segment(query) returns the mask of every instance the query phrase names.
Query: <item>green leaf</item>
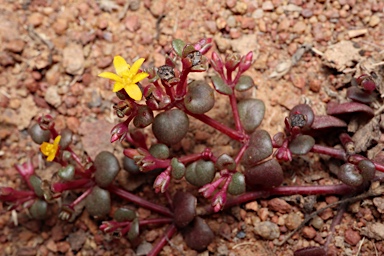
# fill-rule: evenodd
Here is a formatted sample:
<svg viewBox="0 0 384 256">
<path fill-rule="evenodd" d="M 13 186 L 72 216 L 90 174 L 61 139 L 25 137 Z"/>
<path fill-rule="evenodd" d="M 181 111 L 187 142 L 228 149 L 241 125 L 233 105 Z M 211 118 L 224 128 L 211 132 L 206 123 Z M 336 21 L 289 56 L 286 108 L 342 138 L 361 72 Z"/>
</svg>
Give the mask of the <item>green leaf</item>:
<svg viewBox="0 0 384 256">
<path fill-rule="evenodd" d="M 229 86 L 218 76 L 213 76 L 212 78 L 211 76 L 212 82 L 216 91 L 222 94 L 227 95 L 232 95 L 233 92 L 230 86 Z"/>
<path fill-rule="evenodd" d="M 184 177 L 186 168 L 184 164 L 180 162 L 179 162 L 177 158 L 172 158 L 171 162 L 171 166 L 172 168 L 171 174 L 173 178 L 178 180 Z"/>
<path fill-rule="evenodd" d="M 136 218 L 132 221 L 130 229 L 128 233 L 128 238 L 131 242 L 132 241 L 138 237 L 139 233 L 139 222 L 138 218 Z"/>
<path fill-rule="evenodd" d="M 75 174 L 75 167 L 73 165 L 69 165 L 59 170 L 58 175 L 60 178 L 66 181 L 69 181 L 73 179 Z"/>
<path fill-rule="evenodd" d="M 315 143 L 315 141 L 312 136 L 306 135 L 300 135 L 290 142 L 289 146 L 289 150 L 294 154 L 299 155 L 304 155 L 308 153 L 311 150 Z"/>
<path fill-rule="evenodd" d="M 133 211 L 129 209 L 125 208 L 118 208 L 115 212 L 113 218 L 118 222 L 132 221 L 132 220 L 136 218 L 136 213 Z"/>
<path fill-rule="evenodd" d="M 182 52 L 182 55 L 180 55 L 184 58 L 188 56 L 187 55 L 193 52 L 196 52 L 196 50 L 193 45 L 188 44 L 188 45 L 185 46 Z"/>
<path fill-rule="evenodd" d="M 183 50 L 186 44 L 185 43 L 185 42 L 180 39 L 174 39 L 172 42 L 172 46 L 177 55 L 179 55 L 181 58 Z"/>
<path fill-rule="evenodd" d="M 249 76 L 245 75 L 241 75 L 238 82 L 235 86 L 235 89 L 240 92 L 245 91 L 249 89 L 254 86 L 255 86 L 253 79 Z"/>
</svg>

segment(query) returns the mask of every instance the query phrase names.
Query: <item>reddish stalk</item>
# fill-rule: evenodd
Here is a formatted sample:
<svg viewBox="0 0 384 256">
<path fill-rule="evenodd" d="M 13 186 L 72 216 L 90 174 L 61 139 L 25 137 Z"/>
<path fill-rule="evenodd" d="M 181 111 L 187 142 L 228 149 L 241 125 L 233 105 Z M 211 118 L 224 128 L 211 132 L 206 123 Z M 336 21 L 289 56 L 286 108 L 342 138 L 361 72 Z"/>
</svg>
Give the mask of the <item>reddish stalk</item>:
<svg viewBox="0 0 384 256">
<path fill-rule="evenodd" d="M 115 194 L 121 197 L 138 205 L 142 207 L 153 211 L 168 217 L 173 217 L 173 213 L 167 208 L 154 203 L 152 203 L 146 200 L 142 199 L 142 198 L 122 189 L 112 185 L 108 189 L 110 192 Z"/>
<path fill-rule="evenodd" d="M 320 145 L 316 144 L 312 147 L 311 152 L 316 153 L 328 155 L 332 157 L 346 161 L 348 159 L 344 150 Z"/>
<path fill-rule="evenodd" d="M 276 196 L 281 195 L 286 196 L 299 194 L 302 195 L 326 195 L 330 194 L 337 195 L 345 195 L 350 193 L 356 190 L 352 187 L 348 186 L 344 184 L 338 185 L 312 186 L 294 186 L 278 187 L 270 189 L 259 190 L 259 191 L 248 192 L 236 197 L 233 197 L 227 200 L 224 206 L 224 210 L 225 209 L 244 203 L 256 200 L 260 198 L 264 198 L 272 196 Z M 214 212 L 214 209 L 210 206 L 212 205 L 208 205 L 199 209 L 199 215 L 206 215 L 210 214 Z"/>
<path fill-rule="evenodd" d="M 168 242 L 176 232 L 177 230 L 176 226 L 173 224 L 171 224 L 167 229 L 163 235 L 163 237 L 159 240 L 148 254 L 147 256 L 155 256 L 159 254 L 162 249 Z"/>
<path fill-rule="evenodd" d="M 230 103 L 234 120 L 235 124 L 236 130 L 241 133 L 244 133 L 244 129 L 241 123 L 237 106 L 237 99 L 236 99 L 234 90 L 231 91 L 233 92 L 230 96 L 229 94 Z"/>
</svg>

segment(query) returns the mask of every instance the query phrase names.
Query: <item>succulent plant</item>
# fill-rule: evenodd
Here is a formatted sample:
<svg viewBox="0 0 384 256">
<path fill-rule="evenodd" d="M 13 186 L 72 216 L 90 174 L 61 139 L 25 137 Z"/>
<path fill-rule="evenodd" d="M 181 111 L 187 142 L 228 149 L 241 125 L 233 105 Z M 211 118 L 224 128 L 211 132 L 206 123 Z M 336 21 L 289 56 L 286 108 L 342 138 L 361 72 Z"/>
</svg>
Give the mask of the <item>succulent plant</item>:
<svg viewBox="0 0 384 256">
<path fill-rule="evenodd" d="M 187 116 L 183 111 L 177 109 L 173 109 L 161 113 L 156 116 L 153 122 L 152 127 L 153 132 L 158 141 L 167 145 L 172 145 L 176 144 L 182 140 L 188 131 L 189 125 L 189 120 Z"/>
</svg>

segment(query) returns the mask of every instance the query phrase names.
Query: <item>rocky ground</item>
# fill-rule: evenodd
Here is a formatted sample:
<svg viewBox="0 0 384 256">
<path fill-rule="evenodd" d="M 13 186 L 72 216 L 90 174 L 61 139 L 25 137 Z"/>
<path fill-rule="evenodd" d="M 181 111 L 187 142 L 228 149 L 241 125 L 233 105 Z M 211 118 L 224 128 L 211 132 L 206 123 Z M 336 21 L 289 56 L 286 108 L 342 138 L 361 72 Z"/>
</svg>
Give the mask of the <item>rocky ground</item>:
<svg viewBox="0 0 384 256">
<path fill-rule="evenodd" d="M 325 102 L 346 96 L 344 86 L 357 71 L 356 65 L 371 56 L 378 64 L 384 60 L 384 2 L 380 0 L 275 0 L 271 1 L 253 0 L 228 1 L 122 0 L 22 0 L 18 1 L 0 0 L 0 147 L 0 186 L 23 187 L 13 165 L 31 157 L 41 176 L 48 179 L 57 165 L 44 165 L 37 147 L 28 136 L 27 129 L 38 115 L 49 113 L 55 117 L 57 129 L 69 128 L 75 133 L 74 142 L 76 149 L 93 157 L 102 150 L 115 151 L 118 156 L 122 156 L 120 144 L 109 144 L 109 131 L 118 120 L 111 107 L 117 99 L 108 82 L 96 76 L 103 71 L 112 71 L 113 56 L 120 55 L 130 61 L 140 57 L 146 58 L 145 67 L 164 65 L 165 53 L 169 52 L 172 39 L 178 38 L 188 42 L 195 42 L 204 37 L 213 37 L 215 44 L 214 49 L 224 55 L 233 52 L 246 53 L 253 50 L 256 61 L 248 73 L 254 79 L 258 89 L 251 93 L 266 102 L 267 114 L 262 126 L 272 134 L 283 130 L 283 119 L 295 104 L 309 102 L 317 114 L 325 114 Z M 321 214 L 281 247 L 276 246 L 276 241 L 257 231 L 260 220 L 274 223 L 271 229 L 283 236 L 299 224 L 307 213 L 291 198 L 255 201 L 206 219 L 216 235 L 215 240 L 202 255 L 293 255 L 294 250 L 307 246 L 324 244 L 336 208 L 329 209 Z M 96 223 L 85 212 L 73 223 L 64 223 L 53 216 L 44 222 L 29 220 L 25 214 L 3 213 L 0 217 L 0 255 L 136 255 L 143 255 L 165 230 L 161 226 L 143 230 L 142 242 L 139 247 L 132 245 L 124 238 L 116 240 L 101 233 Z M 383 223 L 384 197 L 355 202 L 343 216 L 342 224 L 338 226 L 329 252 L 333 255 L 384 255 L 383 232 L 372 236 L 373 223 Z M 236 149 L 224 135 L 217 134 L 197 122 L 192 122 L 188 138 L 179 145 L 186 152 L 199 152 L 206 146 L 213 147 L 215 153 L 226 152 L 232 155 Z M 334 180 L 316 157 L 296 160 L 307 167 L 300 170 L 287 169 L 287 184 L 328 184 Z M 182 235 L 177 234 L 160 254 L 165 255 L 197 255 L 183 243 Z M 219 97 L 212 116 L 230 125 L 229 108 L 224 98 Z M 340 199 L 332 196 L 318 198 L 313 205 L 315 210 Z M 137 193 L 149 198 L 156 197 L 151 190 L 151 184 L 141 186 Z M 139 218 L 148 218 L 152 212 L 138 208 Z M 193 78 L 205 78 L 200 73 Z M 382 135 L 378 142 L 384 142 Z M 1 212 L 6 206 L 0 205 Z"/>
</svg>

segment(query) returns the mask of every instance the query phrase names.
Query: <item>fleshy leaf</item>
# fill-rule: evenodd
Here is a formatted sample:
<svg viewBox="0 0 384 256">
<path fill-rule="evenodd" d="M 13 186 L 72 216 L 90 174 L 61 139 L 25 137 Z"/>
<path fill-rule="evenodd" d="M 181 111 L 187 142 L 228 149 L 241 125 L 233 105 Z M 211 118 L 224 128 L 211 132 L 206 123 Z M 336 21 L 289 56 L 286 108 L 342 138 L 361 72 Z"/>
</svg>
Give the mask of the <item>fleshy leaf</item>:
<svg viewBox="0 0 384 256">
<path fill-rule="evenodd" d="M 368 92 L 356 87 L 349 87 L 347 91 L 347 97 L 353 100 L 364 104 L 368 104 L 372 102 L 373 102 L 374 98 L 372 94 L 373 93 L 368 93 Z"/>
<path fill-rule="evenodd" d="M 181 58 L 183 50 L 186 44 L 185 42 L 180 39 L 174 39 L 172 42 L 172 46 L 177 55 L 179 55 Z"/>
<path fill-rule="evenodd" d="M 232 95 L 233 92 L 230 86 L 229 86 L 218 76 L 213 76 L 212 78 L 211 76 L 212 82 L 216 91 L 222 94 L 227 95 Z"/>
<path fill-rule="evenodd" d="M 235 89 L 240 92 L 245 91 L 249 89 L 254 86 L 255 86 L 253 79 L 249 76 L 245 75 L 241 75 L 243 76 L 240 76 L 239 80 L 235 86 Z"/>
<path fill-rule="evenodd" d="M 338 118 L 331 116 L 326 115 L 322 116 L 315 116 L 314 121 L 312 124 L 311 129 L 316 129 L 316 130 L 329 128 L 336 127 L 346 127 L 347 125 L 344 121 Z"/>
<path fill-rule="evenodd" d="M 237 108 L 238 106 L 238 110 L 241 123 L 243 126 L 245 131 L 249 133 L 253 132 L 261 123 L 264 117 L 265 110 L 265 106 L 263 102 L 263 101 L 256 99 L 244 99 L 239 102 Z"/>
<path fill-rule="evenodd" d="M 312 148 L 315 143 L 315 141 L 311 136 L 307 135 L 301 135 L 297 137 L 289 144 L 289 150 L 294 154 L 300 155 L 304 155 L 308 153 Z"/>
<path fill-rule="evenodd" d="M 330 102 L 327 106 L 327 114 L 332 115 L 337 115 L 348 114 L 357 112 L 361 112 L 366 114 L 371 117 L 375 116 L 374 115 L 374 112 L 372 108 L 366 105 L 356 102 L 350 102 L 339 104 Z"/>
</svg>

